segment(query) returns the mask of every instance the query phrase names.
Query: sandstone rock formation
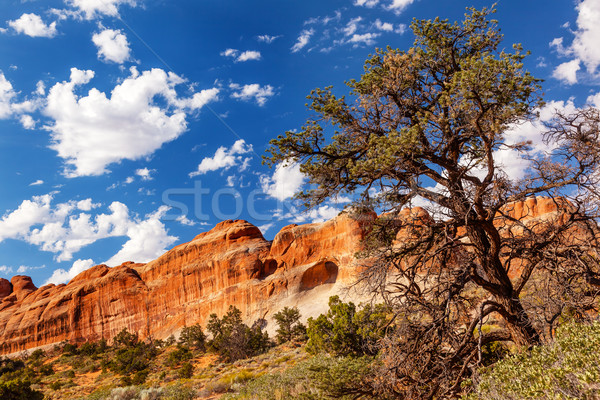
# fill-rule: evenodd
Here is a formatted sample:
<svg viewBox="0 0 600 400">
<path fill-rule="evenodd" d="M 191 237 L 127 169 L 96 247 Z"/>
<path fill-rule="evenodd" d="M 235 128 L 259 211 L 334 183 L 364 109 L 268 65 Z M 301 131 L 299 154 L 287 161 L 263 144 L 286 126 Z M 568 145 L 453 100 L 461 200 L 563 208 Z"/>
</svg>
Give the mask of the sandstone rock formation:
<svg viewBox="0 0 600 400">
<path fill-rule="evenodd" d="M 328 310 L 328 297 L 335 294 L 352 297 L 357 302 L 361 301 L 360 293 L 345 291 L 361 269 L 354 256 L 365 234 L 365 225 L 344 213 L 327 222 L 284 227 L 271 242 L 265 240 L 258 228 L 243 220 L 221 222 L 211 230 L 195 237 L 191 242 L 179 245 L 157 259 L 146 264 L 128 262 L 113 268 L 102 265 L 93 267 L 75 277 L 66 285 L 46 285 L 36 289 L 30 277 L 16 276 L 10 281 L 0 278 L 0 354 L 6 354 L 63 341 L 80 342 L 104 338 L 111 339 L 125 327 L 143 337 L 165 338 L 187 326 L 197 323 L 204 325 L 211 313 L 223 314 L 231 304 L 241 309 L 246 322 L 250 323 L 258 318 L 268 318 L 285 306 L 297 306 L 304 317 L 315 316 Z M 557 222 L 568 203 L 555 202 L 547 198 L 533 198 L 507 206 L 505 212 L 526 224 L 542 221 Z M 416 208 L 400 212 L 400 219 L 409 219 L 418 227 L 429 223 L 431 218 L 424 209 Z M 397 242 L 418 233 L 418 231 L 399 232 Z M 366 215 L 364 220 L 369 221 L 375 215 Z M 500 217 L 499 225 L 506 223 Z M 500 227 L 512 230 L 512 226 Z"/>
<path fill-rule="evenodd" d="M 223 314 L 231 304 L 239 307 L 248 323 L 260 317 L 268 317 L 285 306 L 298 306 L 305 317 L 326 312 L 328 296 L 341 293 L 356 274 L 358 267 L 354 257 L 364 233 L 363 224 L 343 214 L 330 221 L 299 226 L 291 225 L 282 229 L 271 242 L 264 239 L 259 229 L 246 221 L 225 221 L 187 243 L 178 246 L 148 264 L 125 263 L 113 268 L 101 265 L 90 268 L 74 278 L 66 285 L 46 285 L 36 289 L 29 277 L 16 276 L 10 281 L 0 280 L 0 352 L 6 354 L 67 340 L 74 342 L 112 338 L 124 328 L 138 333 L 143 337 L 165 338 L 184 327 L 197 323 L 204 325 L 210 313 Z"/>
</svg>

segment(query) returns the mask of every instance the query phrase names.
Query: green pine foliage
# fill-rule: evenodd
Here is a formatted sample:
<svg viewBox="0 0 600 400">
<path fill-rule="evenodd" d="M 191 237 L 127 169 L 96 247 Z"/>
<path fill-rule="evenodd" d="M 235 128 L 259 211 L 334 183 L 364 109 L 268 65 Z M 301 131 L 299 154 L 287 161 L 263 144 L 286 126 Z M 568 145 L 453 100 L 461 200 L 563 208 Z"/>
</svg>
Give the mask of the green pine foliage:
<svg viewBox="0 0 600 400">
<path fill-rule="evenodd" d="M 341 356 L 350 356 L 373 355 L 377 354 L 377 343 L 383 336 L 390 319 L 390 309 L 382 304 L 372 305 L 368 304 L 357 309 L 356 305 L 352 302 L 346 303 L 342 302 L 338 296 L 332 296 L 329 300 L 329 309 L 327 314 L 322 314 L 315 319 L 308 318 L 308 341 L 307 350 L 312 353 L 326 352 Z"/>
<path fill-rule="evenodd" d="M 299 310 L 295 307 L 291 308 L 285 307 L 272 316 L 278 325 L 278 328 L 276 334 L 276 341 L 280 344 L 296 340 L 304 340 L 306 336 L 306 327 L 300 321 L 301 315 Z"/>
<path fill-rule="evenodd" d="M 232 362 L 241 359 L 247 358 L 264 352 L 272 346 L 267 332 L 263 330 L 265 323 L 260 320 L 254 323 L 251 328 L 242 322 L 241 311 L 235 307 L 231 305 L 228 311 L 220 320 L 216 314 L 211 314 L 207 326 L 207 330 L 211 333 L 212 337 L 209 343 L 209 348 L 218 353 L 225 362 Z"/>
</svg>

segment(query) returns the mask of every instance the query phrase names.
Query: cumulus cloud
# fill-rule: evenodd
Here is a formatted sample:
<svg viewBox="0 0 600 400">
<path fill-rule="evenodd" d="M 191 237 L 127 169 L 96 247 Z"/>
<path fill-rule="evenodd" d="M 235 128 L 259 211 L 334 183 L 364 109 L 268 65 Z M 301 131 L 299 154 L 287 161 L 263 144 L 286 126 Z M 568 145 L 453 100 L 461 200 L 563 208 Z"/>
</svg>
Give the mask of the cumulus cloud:
<svg viewBox="0 0 600 400">
<path fill-rule="evenodd" d="M 57 33 L 56 26 L 56 22 L 53 22 L 48 25 L 44 23 L 39 15 L 32 13 L 24 13 L 16 20 L 8 21 L 8 25 L 16 32 L 32 37 L 40 37 L 53 38 Z"/>
<path fill-rule="evenodd" d="M 123 34 L 120 30 L 104 29 L 104 30 L 93 35 L 92 40 L 95 45 L 98 49 L 98 58 L 104 61 L 108 61 L 122 64 L 130 59 L 130 50 L 129 43 L 125 34 Z"/>
<path fill-rule="evenodd" d="M 152 170 L 147 168 L 143 168 L 141 169 L 137 169 L 135 172 L 136 175 L 140 176 L 140 178 L 144 181 L 149 181 L 153 179 L 154 178 L 150 175 L 153 173 L 157 171 L 153 169 Z M 132 183 L 127 181 L 126 181 L 126 183 Z"/>
<path fill-rule="evenodd" d="M 559 65 L 554 72 L 553 76 L 570 84 L 577 83 L 576 73 L 580 68 L 579 63 L 584 64 L 588 73 L 595 74 L 600 63 L 600 48 L 598 44 L 600 41 L 600 12 L 600 2 L 597 0 L 582 0 L 576 7 L 578 14 L 576 23 L 577 27 L 573 32 L 574 38 L 571 44 L 566 46 L 564 44 L 564 38 L 555 38 L 550 44 L 550 46 L 556 48 L 559 54 L 573 58 L 573 60 Z"/>
<path fill-rule="evenodd" d="M 414 2 L 414 0 L 392 0 L 391 4 L 390 4 L 386 7 L 387 9 L 392 11 L 397 14 L 399 14 L 403 12 L 405 8 L 406 8 Z"/>
<path fill-rule="evenodd" d="M 75 8 L 78 16 L 89 20 L 105 15 L 115 17 L 119 15 L 118 8 L 122 5 L 136 6 L 136 0 L 66 0 L 67 4 Z"/>
<path fill-rule="evenodd" d="M 274 95 L 274 88 L 270 85 L 266 85 L 262 86 L 258 84 L 249 84 L 242 86 L 233 82 L 230 87 L 233 91 L 231 96 L 236 99 L 239 99 L 245 101 L 250 101 L 254 99 L 259 106 L 263 106 L 269 98 Z"/>
<path fill-rule="evenodd" d="M 295 195 L 302 187 L 305 181 L 305 177 L 300 170 L 299 164 L 278 164 L 275 170 L 272 177 L 264 176 L 260 179 L 262 190 L 268 195 L 281 201 L 287 200 Z"/>
<path fill-rule="evenodd" d="M 553 77 L 566 83 L 571 85 L 577 83 L 577 73 L 580 69 L 580 60 L 576 59 L 571 61 L 560 64 L 553 72 Z"/>
<path fill-rule="evenodd" d="M 167 206 L 162 206 L 154 213 L 147 215 L 144 220 L 129 224 L 127 228 L 126 235 L 130 238 L 123 246 L 121 250 L 107 261 L 106 264 L 111 265 L 118 265 L 126 261 L 147 262 L 158 257 L 166 251 L 166 247 L 171 245 L 179 238 L 168 235 L 164 225 L 160 220 L 169 209 Z"/>
<path fill-rule="evenodd" d="M 231 148 L 219 147 L 213 156 L 204 158 L 198 166 L 197 170 L 189 174 L 190 177 L 206 174 L 208 172 L 224 169 L 228 169 L 234 166 L 239 165 L 243 166 L 251 159 L 241 156 L 252 151 L 253 150 L 252 145 L 248 145 L 242 138 L 233 144 Z"/>
<path fill-rule="evenodd" d="M 91 212 L 101 206 L 89 199 L 52 204 L 53 194 L 48 194 L 23 201 L 17 209 L 4 215 L 0 220 L 0 242 L 6 239 L 16 239 L 37 246 L 42 250 L 54 253 L 57 261 L 68 261 L 83 248 L 99 240 L 111 237 L 128 237 L 127 241 L 119 252 L 108 261 L 111 266 L 128 260 L 144 262 L 156 257 L 165 252 L 165 247 L 170 245 L 178 239 L 169 235 L 160 219 L 168 209 L 165 205 L 155 212 L 147 215 L 143 219 L 131 214 L 127 206 L 120 202 L 113 202 L 108 208 L 108 212 Z"/>
<path fill-rule="evenodd" d="M 93 259 L 87 259 L 83 260 L 79 259 L 73 263 L 71 267 L 68 271 L 64 269 L 58 269 L 54 270 L 51 276 L 44 284 L 51 284 L 49 283 L 58 284 L 67 283 L 76 276 L 82 272 L 88 269 L 94 265 Z"/>
<path fill-rule="evenodd" d="M 134 160 L 150 155 L 165 143 L 174 140 L 187 130 L 186 112 L 201 108 L 207 103 L 217 98 L 218 88 L 213 88 L 197 93 L 190 98 L 180 98 L 174 88 L 185 81 L 175 74 L 166 72 L 161 69 L 154 69 L 140 73 L 132 66 L 131 75 L 113 89 L 109 96 L 93 87 L 86 96 L 78 96 L 75 91 L 79 86 L 87 84 L 94 76 L 94 71 L 72 68 L 70 80 L 55 84 L 49 91 L 45 114 L 55 121 L 48 128 L 51 132 L 52 142 L 51 146 L 66 163 L 65 175 L 69 177 L 100 175 L 108 172 L 107 166 L 125 159 Z M 167 105 L 159 105 L 154 102 L 157 97 L 165 101 Z"/>
<path fill-rule="evenodd" d="M 570 100 L 566 102 L 562 101 L 551 101 L 544 105 L 539 111 L 539 116 L 538 120 L 528 121 L 520 124 L 516 124 L 505 132 L 505 143 L 509 145 L 514 145 L 520 143 L 527 142 L 531 142 L 531 150 L 526 154 L 510 148 L 501 148 L 495 152 L 494 157 L 500 170 L 504 171 L 509 178 L 513 180 L 517 180 L 523 178 L 526 174 L 531 164 L 530 158 L 547 154 L 553 150 L 553 143 L 546 143 L 543 139 L 543 134 L 546 130 L 544 123 L 551 121 L 557 111 L 567 115 L 577 111 L 573 102 Z"/>
<path fill-rule="evenodd" d="M 302 49 L 309 43 L 310 39 L 314 34 L 315 30 L 311 28 L 312 29 L 306 29 L 302 31 L 297 39 L 296 43 L 293 45 L 291 49 L 292 53 L 296 53 Z"/>
<path fill-rule="evenodd" d="M 37 180 L 29 184 L 29 186 L 36 186 L 44 184 L 44 181 L 42 180 Z"/>
</svg>

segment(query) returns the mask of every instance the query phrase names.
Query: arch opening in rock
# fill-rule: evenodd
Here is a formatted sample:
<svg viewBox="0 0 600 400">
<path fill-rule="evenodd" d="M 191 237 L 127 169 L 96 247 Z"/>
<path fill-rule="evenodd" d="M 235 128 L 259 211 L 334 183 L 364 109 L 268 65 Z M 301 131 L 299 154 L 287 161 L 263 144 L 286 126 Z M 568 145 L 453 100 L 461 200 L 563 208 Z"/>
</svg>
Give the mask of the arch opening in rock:
<svg viewBox="0 0 600 400">
<path fill-rule="evenodd" d="M 338 266 L 334 262 L 328 261 L 324 262 L 320 262 L 309 268 L 303 274 L 301 279 L 300 290 L 309 290 L 321 285 L 325 284 L 336 283 L 338 272 Z"/>
</svg>

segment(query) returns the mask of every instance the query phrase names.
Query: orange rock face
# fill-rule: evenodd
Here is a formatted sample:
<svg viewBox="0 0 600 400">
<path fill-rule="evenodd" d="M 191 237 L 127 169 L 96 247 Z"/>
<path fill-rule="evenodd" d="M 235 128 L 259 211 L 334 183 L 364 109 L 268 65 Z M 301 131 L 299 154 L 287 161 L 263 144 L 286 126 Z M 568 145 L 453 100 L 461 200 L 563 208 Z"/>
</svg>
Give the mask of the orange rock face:
<svg viewBox="0 0 600 400">
<path fill-rule="evenodd" d="M 46 285 L 37 289 L 29 277 L 16 276 L 10 281 L 0 280 L 0 352 L 6 354 L 63 341 L 80 342 L 104 338 L 111 339 L 125 327 L 143 337 L 165 338 L 184 327 L 197 323 L 204 325 L 211 313 L 223 314 L 231 304 L 237 306 L 248 322 L 263 317 L 267 318 L 285 306 L 297 306 L 305 317 L 320 314 L 326 310 L 329 296 L 340 293 L 356 274 L 358 267 L 354 257 L 364 233 L 363 224 L 343 214 L 330 221 L 299 226 L 292 225 L 285 228 L 270 242 L 264 239 L 259 229 L 246 221 L 224 221 L 208 232 L 200 234 L 190 242 L 178 246 L 148 264 L 125 263 L 117 267 L 95 266 L 79 274 L 66 285 Z"/>
<path fill-rule="evenodd" d="M 286 306 L 297 306 L 304 317 L 316 316 L 328 310 L 328 297 L 337 293 L 359 303 L 362 296 L 345 290 L 361 269 L 355 257 L 365 233 L 365 223 L 376 217 L 368 214 L 362 222 L 342 214 L 330 221 L 299 226 L 290 225 L 282 229 L 271 242 L 265 240 L 258 228 L 243 220 L 221 222 L 211 230 L 195 237 L 191 242 L 179 245 L 148 264 L 125 263 L 113 268 L 102 265 L 93 267 L 75 277 L 66 285 L 47 285 L 36 288 L 29 277 L 16 276 L 10 281 L 0 278 L 0 353 L 7 354 L 63 341 L 80 342 L 105 338 L 109 340 L 124 328 L 137 333 L 142 337 L 165 338 L 180 331 L 182 327 L 198 323 L 204 326 L 212 312 L 222 316 L 232 304 L 240 309 L 246 321 L 250 323 L 259 318 L 268 318 Z M 508 205 L 505 212 L 522 221 L 556 221 L 569 204 L 543 198 L 532 199 Z M 402 210 L 400 217 L 412 221 L 416 227 L 427 225 L 432 220 L 424 209 Z M 420 232 L 416 231 L 399 232 L 398 242 Z M 499 226 L 500 230 L 513 228 L 507 226 Z"/>
</svg>

